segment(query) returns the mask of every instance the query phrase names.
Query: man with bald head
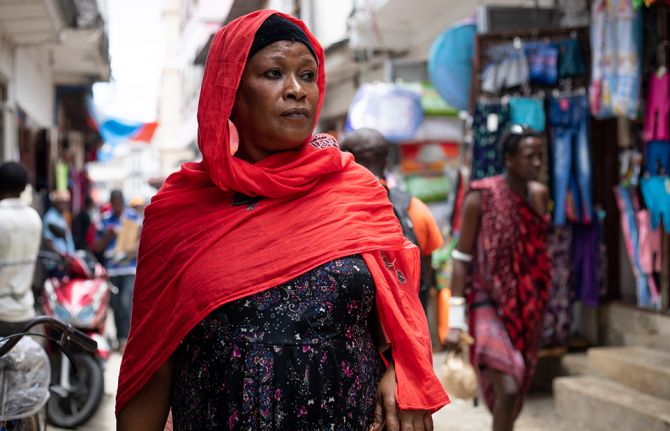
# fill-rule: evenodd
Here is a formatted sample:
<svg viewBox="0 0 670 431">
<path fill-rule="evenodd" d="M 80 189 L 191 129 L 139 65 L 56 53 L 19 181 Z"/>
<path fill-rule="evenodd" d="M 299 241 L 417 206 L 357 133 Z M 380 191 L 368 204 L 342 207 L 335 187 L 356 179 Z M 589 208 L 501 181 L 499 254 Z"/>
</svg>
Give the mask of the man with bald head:
<svg viewBox="0 0 670 431">
<path fill-rule="evenodd" d="M 433 284 L 433 274 L 431 264 L 431 253 L 443 245 L 444 241 L 436 222 L 427 206 L 420 200 L 397 188 L 389 188 L 386 183 L 385 176 L 388 154 L 388 142 L 379 131 L 369 128 L 362 128 L 345 135 L 340 141 L 340 150 L 350 152 L 354 155 L 356 162 L 370 170 L 389 191 L 389 197 L 394 207 L 394 211 L 402 226 L 404 235 L 411 241 L 419 247 L 422 257 L 422 273 L 419 294 L 425 312 L 427 308 L 430 288 Z"/>
</svg>

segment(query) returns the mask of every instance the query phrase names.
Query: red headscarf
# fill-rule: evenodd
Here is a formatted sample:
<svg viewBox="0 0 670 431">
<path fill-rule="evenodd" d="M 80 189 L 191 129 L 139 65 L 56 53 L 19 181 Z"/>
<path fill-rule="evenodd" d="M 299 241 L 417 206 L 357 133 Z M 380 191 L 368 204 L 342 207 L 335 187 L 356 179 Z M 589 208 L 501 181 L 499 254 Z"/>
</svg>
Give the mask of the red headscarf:
<svg viewBox="0 0 670 431">
<path fill-rule="evenodd" d="M 432 354 L 426 321 L 417 295 L 419 272 L 418 250 L 404 239 L 384 189 L 368 171 L 353 162 L 351 155 L 340 152 L 334 139 L 326 135 L 317 135 L 296 150 L 270 156 L 253 165 L 231 155 L 229 118 L 251 44 L 258 28 L 271 14 L 277 14 L 299 25 L 309 38 L 318 59 L 319 110 L 322 104 L 325 90 L 324 56 L 322 47 L 301 21 L 275 11 L 261 10 L 239 18 L 217 32 L 210 49 L 204 74 L 198 112 L 198 139 L 204 162 L 184 164 L 179 172 L 171 175 L 146 210 L 134 292 L 131 331 L 122 362 L 116 408 L 118 413 L 173 352 L 192 328 L 212 311 L 224 304 L 278 285 L 333 259 L 361 253 L 375 281 L 377 304 L 382 325 L 392 344 L 398 385 L 397 398 L 400 408 L 437 410 L 449 401 L 432 369 Z M 234 192 L 264 197 L 252 205 L 230 205 Z"/>
</svg>

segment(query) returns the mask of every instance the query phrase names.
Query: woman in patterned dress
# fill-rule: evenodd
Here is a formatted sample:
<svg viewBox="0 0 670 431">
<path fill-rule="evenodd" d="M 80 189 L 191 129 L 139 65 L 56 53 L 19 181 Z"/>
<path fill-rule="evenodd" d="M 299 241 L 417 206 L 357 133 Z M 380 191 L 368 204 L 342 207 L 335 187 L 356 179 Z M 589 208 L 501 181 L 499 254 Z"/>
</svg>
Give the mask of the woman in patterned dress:
<svg viewBox="0 0 670 431">
<path fill-rule="evenodd" d="M 220 30 L 212 42 L 204 74 L 198 113 L 198 140 L 204 161 L 184 164 L 181 171 L 171 176 L 146 210 L 142 234 L 130 337 L 123 357 L 117 399 L 118 430 L 163 430 L 170 410 L 174 430 L 356 430 L 375 429 L 432 431 L 431 413 L 449 402 L 433 372 L 427 327 L 417 295 L 419 271 L 418 251 L 405 240 L 383 189 L 369 172 L 354 163 L 352 157 L 341 153 L 333 137 L 312 134 L 324 96 L 325 82 L 323 50 L 301 21 L 279 12 L 264 10 L 241 17 Z"/>
<path fill-rule="evenodd" d="M 493 431 L 512 431 L 514 422 L 521 409 L 523 399 L 534 373 L 551 278 L 551 265 L 547 248 L 547 215 L 548 189 L 536 181 L 542 165 L 542 140 L 536 131 L 514 124 L 501 140 L 506 169 L 506 174 L 473 182 L 463 205 L 459 242 L 452 256 L 454 263 L 450 317 L 450 329 L 446 342 L 448 348 L 458 348 L 463 331 L 469 327 L 475 342 L 471 352 L 471 360 L 479 372 L 479 380 L 485 402 L 493 414 Z M 465 323 L 464 312 L 467 303 L 469 325 Z M 466 279 L 469 273 L 470 282 L 466 290 Z"/>
</svg>

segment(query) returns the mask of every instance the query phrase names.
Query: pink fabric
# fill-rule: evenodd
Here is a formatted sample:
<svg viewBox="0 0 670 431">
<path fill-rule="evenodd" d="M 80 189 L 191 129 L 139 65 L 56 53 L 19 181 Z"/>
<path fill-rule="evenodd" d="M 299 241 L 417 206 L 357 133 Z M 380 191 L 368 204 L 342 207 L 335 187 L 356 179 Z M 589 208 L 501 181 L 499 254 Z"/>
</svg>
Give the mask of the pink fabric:
<svg viewBox="0 0 670 431">
<path fill-rule="evenodd" d="M 506 330 L 497 314 L 495 307 L 486 305 L 472 309 L 474 325 L 472 333 L 475 339 L 473 363 L 475 364 L 479 374 L 479 381 L 484 399 L 488 408 L 493 412 L 495 396 L 493 383 L 485 369 L 491 368 L 512 376 L 520 389 L 523 387 L 526 374 L 526 365 L 522 354 L 513 346 Z M 522 404 L 520 401 L 516 409 L 517 415 L 520 410 Z"/>
<path fill-rule="evenodd" d="M 645 210 L 640 210 L 637 214 L 639 233 L 639 257 L 642 270 L 645 274 L 650 274 L 654 272 L 661 272 L 662 268 L 661 257 L 662 246 L 660 229 L 653 230 L 651 227 L 649 211 Z"/>
<path fill-rule="evenodd" d="M 648 94 L 643 135 L 643 139 L 647 142 L 656 140 L 661 141 L 665 141 L 670 140 L 669 126 L 670 100 L 670 73 L 665 72 L 663 76 L 659 78 L 657 74 L 653 73 L 649 80 Z"/>
</svg>

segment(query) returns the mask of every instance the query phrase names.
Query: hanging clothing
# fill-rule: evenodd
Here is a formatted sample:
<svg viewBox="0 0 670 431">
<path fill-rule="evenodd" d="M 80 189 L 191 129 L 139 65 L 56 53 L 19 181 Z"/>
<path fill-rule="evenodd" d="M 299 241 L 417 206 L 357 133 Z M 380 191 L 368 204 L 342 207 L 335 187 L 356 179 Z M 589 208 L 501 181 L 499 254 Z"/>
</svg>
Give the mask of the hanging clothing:
<svg viewBox="0 0 670 431">
<path fill-rule="evenodd" d="M 492 93 L 497 93 L 506 88 L 518 87 L 527 83 L 529 78 L 529 67 L 527 58 L 524 50 L 511 44 L 492 46 L 486 53 L 492 61 L 485 66 L 482 76 L 482 91 Z"/>
<path fill-rule="evenodd" d="M 539 98 L 514 97 L 509 100 L 509 108 L 511 124 L 525 125 L 539 132 L 543 132 L 545 129 L 545 120 L 544 100 Z"/>
<path fill-rule="evenodd" d="M 374 281 L 377 308 L 381 325 L 390 342 L 396 371 L 398 405 L 403 409 L 437 410 L 449 401 L 433 370 L 432 353 L 426 320 L 418 296 L 420 264 L 418 248 L 405 240 L 385 190 L 371 173 L 355 163 L 351 155 L 340 152 L 336 141 L 328 135 L 315 135 L 296 150 L 278 153 L 252 164 L 231 155 L 233 126 L 229 119 L 249 50 L 257 30 L 269 16 L 276 14 L 298 25 L 306 34 L 314 49 L 319 65 L 317 80 L 320 109 L 325 93 L 325 60 L 322 47 L 302 22 L 288 15 L 270 10 L 259 10 L 231 22 L 216 33 L 207 58 L 198 109 L 198 143 L 203 156 L 203 162 L 183 164 L 180 171 L 170 176 L 145 211 L 134 292 L 130 334 L 121 365 L 116 408 L 117 414 L 201 321 L 223 305 L 276 287 L 328 262 L 360 253 Z"/>
<path fill-rule="evenodd" d="M 615 189 L 615 195 L 618 208 L 621 214 L 621 225 L 625 246 L 631 263 L 631 267 L 636 280 L 636 292 L 638 304 L 640 307 L 660 309 L 660 299 L 654 278 L 650 276 L 643 271 L 640 259 L 640 243 L 639 228 L 637 223 L 636 212 L 637 202 L 634 194 L 630 189 L 620 186 Z"/>
<path fill-rule="evenodd" d="M 562 346 L 566 344 L 570 335 L 570 329 L 572 321 L 571 307 L 572 297 L 572 258 L 571 254 L 572 234 L 572 226 L 552 226 L 548 240 L 548 248 L 553 270 L 553 276 L 545 315 L 542 342 L 542 346 Z"/>
<path fill-rule="evenodd" d="M 591 166 L 590 145 L 588 137 L 588 125 L 589 121 L 588 104 L 585 95 L 573 95 L 575 96 L 553 97 L 549 99 L 549 120 L 552 139 L 553 171 L 554 225 L 563 225 L 568 220 L 579 223 L 590 223 L 593 215 L 591 184 Z"/>
<path fill-rule="evenodd" d="M 646 205 L 651 215 L 651 226 L 654 230 L 658 228 L 662 218 L 665 230 L 670 232 L 670 177 L 662 176 L 654 176 L 647 178 L 643 178 L 640 182 L 640 188 Z"/>
<path fill-rule="evenodd" d="M 645 117 L 643 134 L 643 138 L 646 142 L 651 141 L 666 141 L 670 140 L 669 124 L 670 122 L 670 74 L 666 71 L 660 76 L 656 73 L 652 73 L 648 82 L 647 103 L 645 111 Z"/>
<path fill-rule="evenodd" d="M 599 118 L 607 118 L 617 115 L 636 119 L 639 107 L 641 82 L 642 14 L 633 8 L 632 0 L 595 0 L 592 5 L 591 33 L 592 71 L 590 91 L 590 104 L 592 114 Z"/>
<path fill-rule="evenodd" d="M 477 369 L 492 367 L 514 377 L 522 394 L 527 391 L 534 372 L 541 341 L 541 334 L 552 275 L 551 263 L 547 247 L 548 221 L 536 213 L 525 200 L 512 191 L 501 175 L 472 183 L 471 190 L 482 193 L 481 223 L 477 241 L 476 257 L 471 272 L 471 282 L 467 294 L 470 313 L 470 327 L 474 329 L 475 342 L 471 358 Z M 487 405 L 493 411 L 494 403 L 492 384 L 485 373 L 481 373 L 480 380 Z M 502 334 L 500 327 L 509 338 L 509 343 L 497 337 Z M 520 403 L 517 412 L 522 408 Z"/>
<path fill-rule="evenodd" d="M 645 147 L 645 169 L 648 174 L 652 176 L 661 176 L 670 174 L 670 141 L 654 141 L 646 143 Z"/>
<path fill-rule="evenodd" d="M 659 228 L 651 229 L 650 213 L 646 210 L 641 210 L 636 213 L 640 234 L 639 232 L 640 262 L 641 270 L 646 274 L 651 274 L 655 272 L 661 273 L 662 267 L 662 240 L 661 233 Z"/>
<path fill-rule="evenodd" d="M 559 50 L 557 45 L 553 43 L 541 42 L 527 42 L 524 46 L 529 66 L 529 81 L 547 85 L 556 85 L 558 78 L 558 62 Z"/>
<path fill-rule="evenodd" d="M 582 52 L 582 48 L 579 40 L 575 38 L 570 38 L 560 41 L 558 44 L 559 53 L 558 68 L 558 77 L 561 78 L 582 76 L 586 73 L 586 69 Z"/>
<path fill-rule="evenodd" d="M 510 124 L 509 106 L 506 104 L 491 102 L 492 103 L 481 102 L 476 105 L 473 120 L 473 128 L 474 142 L 472 160 L 472 166 L 471 179 L 480 179 L 501 174 L 503 170 L 502 152 L 500 146 L 500 140 L 505 130 L 507 130 Z"/>
<path fill-rule="evenodd" d="M 599 262 L 600 254 L 600 223 L 595 217 L 593 223 L 586 225 L 577 224 L 573 225 L 572 246 L 572 251 L 574 270 L 574 281 L 575 299 L 580 301 L 585 305 L 589 307 L 597 307 L 599 303 L 600 291 L 599 274 L 600 266 Z"/>
</svg>

